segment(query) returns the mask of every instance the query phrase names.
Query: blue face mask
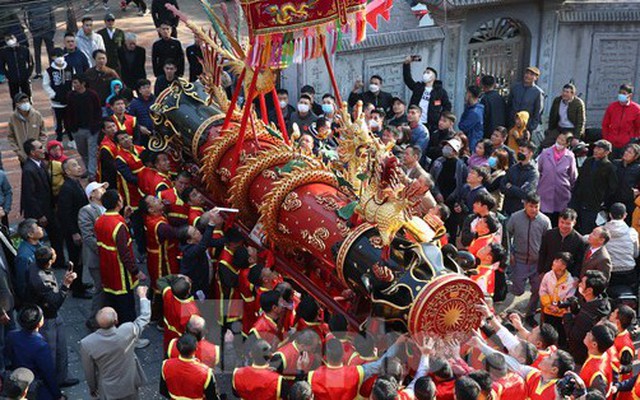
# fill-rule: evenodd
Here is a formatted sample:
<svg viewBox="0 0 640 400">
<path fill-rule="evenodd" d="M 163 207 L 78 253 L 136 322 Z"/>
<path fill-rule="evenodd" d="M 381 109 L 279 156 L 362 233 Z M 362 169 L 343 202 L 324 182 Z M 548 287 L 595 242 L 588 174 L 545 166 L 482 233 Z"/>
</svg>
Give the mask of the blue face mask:
<svg viewBox="0 0 640 400">
<path fill-rule="evenodd" d="M 618 93 L 618 101 L 622 103 L 627 103 L 628 99 L 627 95 L 625 94 L 620 93 L 619 95 Z"/>
<path fill-rule="evenodd" d="M 333 113 L 334 109 L 333 105 L 331 104 L 322 104 L 322 110 L 324 114 L 329 114 Z"/>
<path fill-rule="evenodd" d="M 495 168 L 497 165 L 497 158 L 492 156 L 488 160 L 488 164 L 491 168 Z"/>
</svg>

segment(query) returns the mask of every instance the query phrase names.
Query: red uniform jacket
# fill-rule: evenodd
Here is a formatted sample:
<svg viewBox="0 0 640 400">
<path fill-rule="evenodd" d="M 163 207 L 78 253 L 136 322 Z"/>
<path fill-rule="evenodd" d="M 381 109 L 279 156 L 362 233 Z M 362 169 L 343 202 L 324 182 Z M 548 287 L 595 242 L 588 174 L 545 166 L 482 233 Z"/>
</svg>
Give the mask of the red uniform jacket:
<svg viewBox="0 0 640 400">
<path fill-rule="evenodd" d="M 558 379 L 553 379 L 545 383 L 542 380 L 542 376 L 539 370 L 534 371 L 530 372 L 526 379 L 526 383 L 527 397 L 530 400 L 555 400 L 556 398 L 555 386 Z"/>
<path fill-rule="evenodd" d="M 218 346 L 204 339 L 198 341 L 195 356 L 202 363 L 212 368 L 219 363 L 220 350 Z M 167 352 L 167 358 L 179 358 L 179 352 L 177 348 L 177 343 L 178 339 L 175 338 L 170 341 Z"/>
<path fill-rule="evenodd" d="M 189 207 L 188 216 L 188 224 L 193 226 L 197 226 L 196 225 L 199 219 L 204 213 L 204 209 L 200 207 L 191 206 Z"/>
<path fill-rule="evenodd" d="M 613 349 L 611 356 L 612 362 L 612 367 L 615 372 L 619 373 L 621 365 L 621 358 L 624 352 L 629 352 L 633 360 L 635 357 L 635 347 L 629 331 L 625 330 L 617 335 L 614 341 L 614 345 L 609 350 Z M 617 395 L 617 400 L 633 400 L 635 388 L 633 392 L 619 392 Z M 625 381 L 633 376 L 632 371 L 619 376 L 618 381 Z"/>
<path fill-rule="evenodd" d="M 168 221 L 174 226 L 181 226 L 187 224 L 189 206 L 184 203 L 180 198 L 175 188 L 169 188 L 158 193 L 158 197 L 165 202 L 167 211 Z"/>
<path fill-rule="evenodd" d="M 146 195 L 156 196 L 160 192 L 171 188 L 172 184 L 168 176 L 166 176 L 157 171 L 152 168 L 147 167 L 143 167 L 138 173 L 138 185 L 143 194 Z"/>
<path fill-rule="evenodd" d="M 436 398 L 439 400 L 454 400 L 454 392 L 455 378 L 447 381 L 442 381 L 436 382 Z"/>
<path fill-rule="evenodd" d="M 137 184 L 127 181 L 119 172 L 118 177 L 118 190 L 125 204 L 130 206 L 134 209 L 137 209 L 138 204 L 142 197 L 140 190 Z M 137 175 L 144 167 L 139 157 L 140 153 L 145 149 L 140 146 L 134 146 L 131 152 L 125 150 L 119 146 L 118 147 L 116 159 L 126 163 L 132 173 Z"/>
<path fill-rule="evenodd" d="M 309 373 L 308 380 L 314 394 L 316 400 L 354 400 L 358 395 L 359 391 L 364 379 L 364 369 L 360 366 L 333 366 L 325 365 Z"/>
<path fill-rule="evenodd" d="M 111 118 L 116 124 L 118 128 L 118 131 L 126 131 L 132 138 L 134 135 L 135 129 L 137 125 L 137 118 L 125 113 L 124 116 L 123 122 L 120 121 L 114 113 Z"/>
<path fill-rule="evenodd" d="M 112 160 L 110 161 L 115 162 L 117 151 L 117 146 L 109 136 L 105 136 L 101 142 L 98 151 L 98 155 L 104 149 L 111 155 Z M 104 178 L 102 174 L 102 160 L 98 160 L 97 165 L 96 178 L 98 182 L 104 182 Z M 115 187 L 111 189 L 116 189 Z M 115 169 L 115 166 L 112 167 Z"/>
<path fill-rule="evenodd" d="M 98 247 L 100 262 L 100 269 L 103 288 L 105 292 L 117 295 L 125 294 L 138 284 L 137 277 L 137 271 L 131 271 L 127 269 L 122 259 L 123 255 L 118 252 L 116 238 L 120 230 L 126 233 L 129 255 L 134 261 L 133 250 L 129 233 L 129 229 L 123 216 L 115 212 L 107 212 L 98 218 L 94 227 Z"/>
<path fill-rule="evenodd" d="M 187 323 L 192 315 L 200 315 L 197 305 L 193 297 L 183 300 L 176 298 L 173 294 L 170 287 L 166 287 L 163 291 L 162 295 L 163 303 L 163 313 L 165 325 L 163 338 L 164 350 L 166 353 L 170 341 L 175 338 L 179 338 L 185 332 Z"/>
<path fill-rule="evenodd" d="M 555 345 L 551 345 L 553 346 L 550 346 L 546 349 L 542 350 L 538 350 L 538 356 L 535 361 L 531 364 L 531 367 L 535 368 L 539 368 L 539 364 L 546 358 L 550 356 L 556 351 L 557 351 L 557 347 Z"/>
<path fill-rule="evenodd" d="M 363 382 L 360 388 L 359 393 L 364 399 L 369 399 L 372 391 L 373 385 L 378 376 L 379 375 L 374 375 Z M 350 358 L 348 365 L 362 365 L 366 363 L 375 361 L 379 358 L 375 356 L 371 357 L 364 357 L 355 351 Z"/>
<path fill-rule="evenodd" d="M 163 361 L 162 368 L 162 375 L 172 399 L 204 399 L 205 394 L 205 390 L 213 378 L 213 373 L 211 369 L 194 358 L 190 359 L 186 359 L 181 356 L 177 358 L 171 358 Z"/>
<path fill-rule="evenodd" d="M 160 240 L 159 230 L 164 223 L 169 228 L 168 219 L 163 215 L 145 215 L 144 221 L 147 255 L 147 264 L 151 285 L 154 290 L 157 290 L 156 283 L 158 278 L 172 274 L 177 274 L 179 271 L 179 262 L 178 257 L 179 249 L 176 241 L 167 239 Z"/>
<path fill-rule="evenodd" d="M 270 369 L 268 363 L 263 366 L 258 366 L 254 365 L 235 369 L 232 378 L 232 388 L 239 398 L 243 400 L 279 400 L 281 396 L 282 376 L 276 372 Z"/>
<path fill-rule="evenodd" d="M 526 387 L 524 379 L 521 376 L 514 372 L 509 372 L 506 376 L 493 382 L 492 391 L 494 394 L 493 398 L 497 400 L 500 399 L 510 400 L 517 399 L 524 399 L 526 396 Z"/>
<path fill-rule="evenodd" d="M 283 338 L 280 334 L 278 327 L 276 322 L 267 315 L 263 313 L 257 320 L 253 327 L 251 329 L 249 333 L 255 335 L 259 339 L 263 339 L 269 343 L 272 348 L 278 348 L 279 343 L 282 342 Z"/>
<path fill-rule="evenodd" d="M 586 384 L 587 388 L 591 387 L 596 377 L 601 376 L 605 381 L 607 385 L 607 391 L 609 390 L 613 380 L 613 371 L 610 358 L 606 353 L 600 356 L 589 355 L 582 368 L 580 376 Z"/>
</svg>

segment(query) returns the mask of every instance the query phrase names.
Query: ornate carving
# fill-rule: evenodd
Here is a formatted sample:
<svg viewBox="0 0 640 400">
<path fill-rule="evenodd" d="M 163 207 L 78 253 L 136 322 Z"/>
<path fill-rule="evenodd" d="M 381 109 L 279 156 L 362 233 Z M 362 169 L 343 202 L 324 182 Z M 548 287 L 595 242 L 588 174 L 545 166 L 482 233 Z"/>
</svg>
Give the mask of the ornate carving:
<svg viewBox="0 0 640 400">
<path fill-rule="evenodd" d="M 287 235 L 291 234 L 290 230 L 283 224 L 282 223 L 278 223 L 278 227 L 277 228 L 280 233 Z"/>
<path fill-rule="evenodd" d="M 267 170 L 263 170 L 261 174 L 263 178 L 267 179 L 274 180 L 274 181 L 278 179 L 278 175 L 274 170 L 268 169 Z"/>
<path fill-rule="evenodd" d="M 302 206 L 302 202 L 301 202 L 297 193 L 295 192 L 290 192 L 285 198 L 283 203 L 281 207 L 284 211 L 292 212 L 298 209 Z"/>
<path fill-rule="evenodd" d="M 334 211 L 340 208 L 342 206 L 338 203 L 337 199 L 329 194 L 323 194 L 321 195 L 316 195 L 315 198 L 316 202 L 320 205 L 326 210 L 330 211 Z"/>
<path fill-rule="evenodd" d="M 345 220 L 338 218 L 336 222 L 336 226 L 340 235 L 343 237 L 347 237 L 349 233 L 350 229 L 347 224 Z"/>
<path fill-rule="evenodd" d="M 220 177 L 220 180 L 223 182 L 229 182 L 229 181 L 231 178 L 231 173 L 227 168 L 221 167 L 223 168 L 220 168 L 216 171 Z"/>
<path fill-rule="evenodd" d="M 370 237 L 369 240 L 371 244 L 374 248 L 381 249 L 383 246 L 383 242 L 381 237 L 377 235 Z"/>
<path fill-rule="evenodd" d="M 302 230 L 301 233 L 302 238 L 310 245 L 320 251 L 325 251 L 327 245 L 323 242 L 329 237 L 330 234 L 327 228 L 321 227 L 316 229 L 312 234 L 307 230 Z"/>
</svg>

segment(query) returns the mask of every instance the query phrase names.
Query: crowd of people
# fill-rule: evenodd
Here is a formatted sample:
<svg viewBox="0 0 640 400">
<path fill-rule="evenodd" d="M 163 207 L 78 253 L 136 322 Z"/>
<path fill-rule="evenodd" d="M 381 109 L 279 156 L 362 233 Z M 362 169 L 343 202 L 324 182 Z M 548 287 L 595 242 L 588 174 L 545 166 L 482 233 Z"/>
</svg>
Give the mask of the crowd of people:
<svg viewBox="0 0 640 400">
<path fill-rule="evenodd" d="M 636 318 L 640 217 L 640 106 L 632 101 L 633 87 L 624 83 L 602 119 L 602 139 L 585 144 L 586 110 L 574 84 L 568 82 L 551 104 L 548 126 L 543 127 L 544 92 L 536 83 L 542 72 L 530 66 L 503 98 L 490 74 L 466 90 L 464 110 L 455 111 L 436 69 L 429 66 L 416 81 L 410 65 L 421 57 L 407 56 L 403 70 L 403 81 L 412 93 L 409 102 L 383 90 L 385 77 L 371 75 L 368 87 L 358 80 L 347 97 L 350 110 L 361 104 L 369 130 L 401 160 L 406 182 L 418 180 L 430 190 L 413 204 L 413 215 L 440 219 L 447 228 L 440 246 L 455 245 L 466 273 L 484 290 L 485 302 L 477 306 L 483 324 L 466 343 L 351 328 L 342 314 L 332 314 L 270 265 L 269 260 L 209 202 L 188 171 L 175 167 L 168 154 L 147 149 L 148 141 L 155 129 L 149 110 L 158 95 L 182 75 L 195 82 L 202 72 L 200 40 L 185 49 L 176 37 L 178 20 L 163 7 L 167 0 L 154 0 L 151 9 L 159 37 L 151 49 L 154 86 L 145 74 L 146 49 L 137 45 L 135 34 L 117 29 L 114 14 L 106 13 L 103 28 L 94 32 L 94 21 L 86 16 L 77 34 L 65 33 L 62 48 L 56 48 L 44 25 L 53 13 L 29 9 L 36 63 L 13 32 L 6 33 L 0 53 L 0 70 L 7 78 L 15 110 L 10 119 L 8 139 L 22 167 L 21 194 L 18 249 L 10 243 L 8 215 L 12 207 L 12 187 L 0 169 L 0 368 L 5 398 L 65 399 L 62 389 L 80 383 L 68 373 L 66 324 L 59 312 L 68 296 L 91 301 L 86 337 L 79 343 L 81 362 L 92 398 L 136 400 L 149 372 L 160 375 L 159 394 L 172 399 L 213 399 L 230 395 L 219 389 L 220 371 L 231 374 L 231 392 L 241 399 L 454 399 L 463 400 L 512 398 L 551 399 L 562 397 L 597 399 L 640 396 L 640 379 L 632 373 L 636 354 L 632 335 Z M 317 98 L 314 87 L 305 85 L 292 106 L 285 88 L 269 101 L 267 119 L 276 122 L 278 106 L 299 150 L 332 162 L 337 160 L 339 105 L 331 92 Z M 164 360 L 160 371 L 149 371 L 135 355 L 150 342 L 141 336 L 148 323 L 162 331 Z M 30 81 L 34 72 L 50 99 L 56 134 L 50 136 L 41 113 L 32 106 Z M 493 308 L 526 293 L 530 296 L 524 312 L 494 313 Z M 40 68 L 40 43 L 45 42 L 51 65 Z M 79 157 L 65 155 L 65 149 L 77 149 Z M 147 6 L 140 0 L 135 4 L 144 15 Z"/>
</svg>

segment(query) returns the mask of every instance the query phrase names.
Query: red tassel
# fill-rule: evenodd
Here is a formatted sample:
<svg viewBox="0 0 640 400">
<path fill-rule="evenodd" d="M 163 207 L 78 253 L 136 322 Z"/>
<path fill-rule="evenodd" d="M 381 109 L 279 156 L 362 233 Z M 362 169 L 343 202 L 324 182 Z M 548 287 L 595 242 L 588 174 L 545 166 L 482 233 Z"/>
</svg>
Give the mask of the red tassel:
<svg viewBox="0 0 640 400">
<path fill-rule="evenodd" d="M 384 246 L 382 251 L 381 256 L 382 261 L 388 261 L 390 257 L 390 246 Z"/>
</svg>

